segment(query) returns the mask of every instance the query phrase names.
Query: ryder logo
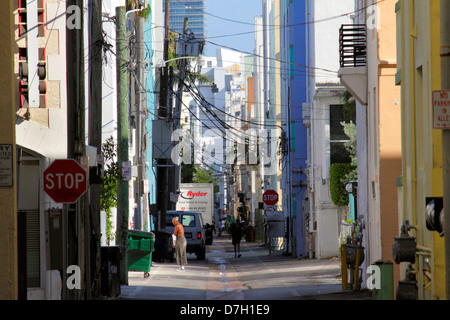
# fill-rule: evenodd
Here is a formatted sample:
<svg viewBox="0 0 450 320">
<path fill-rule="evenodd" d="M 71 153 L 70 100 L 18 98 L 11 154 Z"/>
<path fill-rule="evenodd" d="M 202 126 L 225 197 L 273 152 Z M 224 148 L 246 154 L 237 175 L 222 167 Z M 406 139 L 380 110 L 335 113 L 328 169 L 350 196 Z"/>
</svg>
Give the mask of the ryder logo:
<svg viewBox="0 0 450 320">
<path fill-rule="evenodd" d="M 181 194 L 181 197 L 185 199 L 194 199 L 196 197 L 203 197 L 207 195 L 207 192 L 203 192 L 199 191 L 200 192 L 187 191 L 185 195 Z"/>
</svg>

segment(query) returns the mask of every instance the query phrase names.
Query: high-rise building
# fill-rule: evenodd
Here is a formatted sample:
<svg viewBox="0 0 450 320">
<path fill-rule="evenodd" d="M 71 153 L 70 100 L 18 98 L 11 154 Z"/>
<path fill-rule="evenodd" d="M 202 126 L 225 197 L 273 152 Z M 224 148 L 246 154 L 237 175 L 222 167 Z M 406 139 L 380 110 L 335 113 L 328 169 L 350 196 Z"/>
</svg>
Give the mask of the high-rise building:
<svg viewBox="0 0 450 320">
<path fill-rule="evenodd" d="M 194 34 L 196 38 L 203 39 L 207 36 L 206 11 L 206 0 L 189 1 L 183 0 L 174 0 L 170 1 L 170 5 L 169 28 L 173 31 L 179 33 L 183 33 L 184 20 L 187 16 L 188 20 L 188 27 L 190 31 Z M 163 1 L 163 10 L 165 13 L 165 1 Z"/>
</svg>

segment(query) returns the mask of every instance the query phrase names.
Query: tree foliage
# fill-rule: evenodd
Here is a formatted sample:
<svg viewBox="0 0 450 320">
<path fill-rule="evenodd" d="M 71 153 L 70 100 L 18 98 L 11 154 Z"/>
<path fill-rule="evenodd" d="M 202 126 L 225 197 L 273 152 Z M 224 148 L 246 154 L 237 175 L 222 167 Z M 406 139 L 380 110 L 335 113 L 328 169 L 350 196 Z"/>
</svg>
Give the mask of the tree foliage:
<svg viewBox="0 0 450 320">
<path fill-rule="evenodd" d="M 193 182 L 198 183 L 212 183 L 216 184 L 218 180 L 218 178 L 213 175 L 214 173 L 214 167 L 206 167 L 198 165 L 194 165 Z"/>
<path fill-rule="evenodd" d="M 349 140 L 344 143 L 344 146 L 350 155 L 351 162 L 350 163 L 353 167 L 354 169 L 350 172 L 348 173 L 346 177 L 347 181 L 356 180 L 357 178 L 357 138 L 356 123 L 355 125 L 352 121 L 348 122 L 350 123 L 342 122 L 341 123 L 344 128 L 345 135 L 346 134 L 349 138 Z"/>
<path fill-rule="evenodd" d="M 112 208 L 117 207 L 117 189 L 118 181 L 121 177 L 121 173 L 117 161 L 117 145 L 112 136 L 105 141 L 105 142 L 102 146 L 102 154 L 104 157 L 105 164 L 104 175 L 101 182 L 100 209 L 106 213 L 106 239 L 108 244 L 115 238 L 115 234 L 113 231 L 112 212 Z"/>
</svg>

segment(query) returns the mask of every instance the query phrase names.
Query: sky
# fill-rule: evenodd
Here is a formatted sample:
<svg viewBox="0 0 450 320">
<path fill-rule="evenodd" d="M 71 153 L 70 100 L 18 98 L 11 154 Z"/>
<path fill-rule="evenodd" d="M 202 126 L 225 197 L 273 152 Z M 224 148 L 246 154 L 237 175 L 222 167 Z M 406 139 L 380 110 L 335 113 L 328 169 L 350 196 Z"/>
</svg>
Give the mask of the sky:
<svg viewBox="0 0 450 320">
<path fill-rule="evenodd" d="M 247 53 L 253 53 L 254 47 L 254 17 L 262 14 L 262 0 L 207 0 L 206 5 L 206 13 L 208 33 L 207 40 L 216 43 L 220 45 L 229 47 L 244 51 Z M 208 48 L 207 56 L 216 56 L 216 52 L 217 46 L 208 42 L 207 44 Z M 242 35 L 238 35 L 238 33 L 246 33 Z"/>
</svg>

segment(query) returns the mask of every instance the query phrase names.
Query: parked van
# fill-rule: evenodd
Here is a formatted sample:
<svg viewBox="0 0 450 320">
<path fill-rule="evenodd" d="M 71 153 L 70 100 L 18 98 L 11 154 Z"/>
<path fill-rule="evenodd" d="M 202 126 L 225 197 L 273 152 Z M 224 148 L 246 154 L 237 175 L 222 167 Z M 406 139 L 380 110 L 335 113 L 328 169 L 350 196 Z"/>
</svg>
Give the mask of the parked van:
<svg viewBox="0 0 450 320">
<path fill-rule="evenodd" d="M 183 225 L 184 229 L 185 237 L 187 241 L 187 247 L 186 249 L 187 253 L 195 253 L 198 260 L 204 260 L 205 258 L 206 247 L 205 244 L 205 228 L 202 216 L 199 212 L 190 211 L 168 210 L 166 213 L 166 232 L 173 234 L 174 230 L 174 226 L 171 220 L 175 217 L 178 217 L 178 221 Z"/>
</svg>

